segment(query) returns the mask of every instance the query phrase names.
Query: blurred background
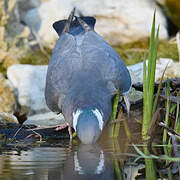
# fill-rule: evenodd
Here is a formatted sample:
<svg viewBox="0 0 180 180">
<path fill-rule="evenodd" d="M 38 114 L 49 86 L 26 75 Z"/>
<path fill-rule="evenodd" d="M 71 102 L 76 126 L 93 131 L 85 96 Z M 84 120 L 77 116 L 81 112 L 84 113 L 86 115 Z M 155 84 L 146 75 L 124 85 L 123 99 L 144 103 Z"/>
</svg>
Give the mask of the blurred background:
<svg viewBox="0 0 180 180">
<path fill-rule="evenodd" d="M 97 19 L 95 29 L 102 36 L 112 45 L 117 47 L 125 44 L 139 41 L 146 37 L 149 37 L 154 9 L 157 11 L 156 20 L 157 24 L 160 24 L 160 40 L 167 40 L 171 37 L 175 36 L 180 26 L 180 1 L 178 0 L 120 0 L 62 0 L 1 0 L 0 3 L 0 70 L 4 73 L 9 65 L 17 63 L 42 64 L 47 64 L 48 62 L 51 51 L 58 37 L 52 26 L 55 21 L 66 18 L 73 7 L 76 7 L 76 15 L 87 16 L 93 16 Z M 128 60 L 128 64 L 133 64 L 134 60 Z M 38 57 L 44 54 L 48 59 L 42 57 Z M 142 42 L 138 43 L 146 43 L 145 38 Z M 128 44 L 130 46 L 124 48 L 128 49 L 132 45 Z M 33 53 L 30 51 L 36 51 L 40 51 Z M 30 57 L 28 56 L 31 52 Z"/>
</svg>

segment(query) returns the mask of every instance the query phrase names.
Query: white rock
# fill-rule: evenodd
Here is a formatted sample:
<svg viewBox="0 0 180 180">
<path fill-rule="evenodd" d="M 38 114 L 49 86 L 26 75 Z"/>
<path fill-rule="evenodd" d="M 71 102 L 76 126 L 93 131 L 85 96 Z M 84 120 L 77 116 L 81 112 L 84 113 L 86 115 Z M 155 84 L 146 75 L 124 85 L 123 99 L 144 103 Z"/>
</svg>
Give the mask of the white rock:
<svg viewBox="0 0 180 180">
<path fill-rule="evenodd" d="M 165 75 L 166 78 L 170 77 L 173 78 L 180 78 L 180 63 L 173 63 L 169 68 L 166 74 Z"/>
<path fill-rule="evenodd" d="M 28 10 L 35 8 L 38 8 L 36 7 L 40 6 L 41 2 L 41 0 L 27 0 L 29 1 L 25 0 L 18 0 L 17 3 L 17 5 L 19 13 L 19 17 L 22 22 L 24 19 L 24 17 Z"/>
<path fill-rule="evenodd" d="M 170 68 L 173 64 L 175 64 L 172 59 L 165 58 L 161 58 L 157 61 L 156 66 L 156 73 L 155 80 L 158 81 L 160 80 L 162 76 L 164 71 L 165 71 L 164 78 L 165 79 L 167 79 L 168 78 L 167 74 Z M 172 76 L 169 76 L 169 78 L 173 78 Z M 167 70 L 166 67 L 166 65 L 167 66 Z M 166 72 L 165 70 L 166 69 Z"/>
<path fill-rule="evenodd" d="M 75 0 L 77 1 L 69 0 L 52 0 L 41 4 L 42 5 L 39 7 L 31 10 L 26 14 L 25 19 L 26 24 L 38 35 L 42 42 L 46 46 L 53 46 L 58 36 L 52 27 L 52 24 L 56 21 L 62 19 L 67 18 L 69 14 L 73 7 L 76 7 L 76 13 L 81 14 L 85 16 L 95 16 L 97 20 L 96 27 L 96 31 L 103 36 L 106 40 L 112 44 L 117 44 L 123 42 L 128 42 L 137 40 L 140 38 L 150 35 L 153 13 L 156 7 L 156 24 L 160 24 L 160 38 L 167 39 L 166 20 L 162 13 L 152 0 L 120 0 L 100 0 L 96 1 L 88 0 Z"/>
<path fill-rule="evenodd" d="M 132 84 L 138 83 L 139 82 L 143 82 L 143 63 L 141 62 L 133 65 L 131 65 L 127 67 L 129 71 L 131 76 Z"/>
<path fill-rule="evenodd" d="M 171 78 L 179 78 L 180 76 L 180 63 L 175 62 L 174 63 L 172 59 L 164 58 L 159 58 L 161 59 L 157 60 L 156 67 L 155 81 L 159 81 L 161 78 L 166 67 L 167 65 L 167 68 L 164 75 L 164 79 Z M 132 83 L 136 83 L 141 82 L 142 84 L 143 80 L 143 64 L 142 62 L 134 65 L 128 66 L 128 71 L 129 69 L 132 80 Z M 146 66 L 148 62 L 149 61 L 146 61 Z"/>
<path fill-rule="evenodd" d="M 9 67 L 7 71 L 7 75 L 9 80 L 10 80 L 16 91 L 16 95 L 19 103 L 21 107 L 27 109 L 28 116 L 26 122 L 25 120 L 25 124 L 46 125 L 57 125 L 64 122 L 64 119 L 62 113 L 61 115 L 57 115 L 49 110 L 49 109 L 46 104 L 44 94 L 45 88 L 45 84 L 47 69 L 47 65 L 36 66 L 34 65 L 27 65 L 17 64 L 19 65 L 14 65 Z"/>
<path fill-rule="evenodd" d="M 29 114 L 33 114 L 37 113 L 48 112 L 49 110 L 45 102 L 44 92 L 46 75 L 47 71 L 47 65 L 38 66 L 30 65 L 23 65 L 17 64 L 19 65 L 14 65 L 9 67 L 7 71 L 7 75 L 9 80 L 10 80 L 17 91 L 16 92 L 16 96 L 17 94 L 19 104 L 23 107 L 23 106 L 28 108 L 28 110 Z"/>
<path fill-rule="evenodd" d="M 36 114 L 28 117 L 28 119 L 23 123 L 26 124 L 33 124 L 39 126 L 52 126 L 61 124 L 65 122 L 64 119 L 64 118 L 62 114 L 57 115 L 52 112 L 46 112 L 48 113 Z"/>
<path fill-rule="evenodd" d="M 57 0 L 54 0 L 43 3 L 39 8 L 35 8 L 29 11 L 28 12 L 25 17 L 24 19 L 26 23 L 38 37 L 41 41 L 44 46 L 48 46 L 52 48 L 54 46 L 56 39 L 57 41 L 58 36 L 54 29 L 53 29 L 52 25 L 55 21 L 66 18 L 71 10 L 73 9 L 72 0 L 67 1 L 65 0 L 60 0 L 62 1 Z"/>
<path fill-rule="evenodd" d="M 127 67 L 130 73 L 131 79 L 132 80 L 132 84 L 139 83 L 137 82 L 142 82 L 143 80 L 143 63 L 138 63 L 134 65 L 132 65 Z M 130 101 L 134 102 L 138 100 L 143 98 L 143 93 L 139 91 L 137 91 L 133 88 L 131 88 L 131 89 L 128 96 Z"/>
<path fill-rule="evenodd" d="M 122 1 L 116 0 L 102 0 L 94 1 L 90 0 L 86 1 L 81 0 L 77 0 L 75 4 L 79 11 L 84 15 L 89 15 L 97 17 L 97 24 L 96 28 L 97 32 L 101 34 L 106 40 L 112 44 L 116 44 L 124 42 L 131 42 L 150 35 L 154 9 L 156 8 L 156 24 L 160 24 L 161 28 L 160 33 L 160 38 L 167 38 L 166 22 L 165 18 L 161 12 L 161 11 L 155 4 L 152 0 L 120 0 Z"/>
<path fill-rule="evenodd" d="M 172 59 L 164 58 L 159 58 L 161 59 L 157 60 L 156 66 L 155 77 L 155 81 L 160 81 L 161 78 L 166 67 L 167 65 L 167 68 L 164 75 L 164 79 L 171 78 L 175 78 L 180 77 L 180 63 L 174 63 Z M 137 82 L 143 83 L 143 62 L 139 63 L 136 63 L 138 64 L 132 65 L 127 67 L 130 73 L 132 81 L 132 84 L 139 83 Z M 131 90 L 129 94 L 129 97 L 130 101 L 136 101 L 143 98 L 143 93 L 135 90 L 134 88 L 131 88 Z M 148 65 L 148 61 L 146 61 L 146 66 Z"/>
</svg>

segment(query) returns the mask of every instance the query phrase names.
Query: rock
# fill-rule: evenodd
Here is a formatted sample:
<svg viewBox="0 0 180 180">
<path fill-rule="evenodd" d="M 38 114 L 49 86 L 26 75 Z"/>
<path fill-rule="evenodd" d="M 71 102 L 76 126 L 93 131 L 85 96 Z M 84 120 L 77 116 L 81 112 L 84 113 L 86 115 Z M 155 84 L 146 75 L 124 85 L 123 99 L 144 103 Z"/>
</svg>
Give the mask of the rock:
<svg viewBox="0 0 180 180">
<path fill-rule="evenodd" d="M 151 29 L 152 19 L 155 8 L 156 8 L 156 24 L 160 24 L 161 28 L 160 31 L 160 38 L 165 39 L 167 38 L 166 20 L 161 11 L 152 0 L 143 0 L 145 1 L 137 0 L 120 0 L 122 1 L 114 0 L 108 0 L 92 1 L 90 0 L 86 1 L 80 0 L 75 2 L 75 7 L 77 7 L 81 14 L 86 15 L 94 15 L 97 19 L 97 24 L 96 29 L 106 40 L 112 44 L 116 45 L 116 44 L 135 41 L 150 35 Z"/>
<path fill-rule="evenodd" d="M 132 65 L 127 67 L 130 73 L 131 78 L 132 82 L 132 84 L 134 84 L 138 82 L 142 82 L 143 80 L 143 63 L 136 63 L 138 64 Z M 143 98 L 143 93 L 139 91 L 137 91 L 133 88 L 132 87 L 128 95 L 130 101 L 135 102 Z"/>
<path fill-rule="evenodd" d="M 49 110 L 45 102 L 44 92 L 45 86 L 46 73 L 47 69 L 47 65 L 38 66 L 28 65 L 22 65 L 18 64 L 20 65 L 14 65 L 9 67 L 7 71 L 7 75 L 9 80 L 11 81 L 13 85 L 16 90 L 16 95 L 18 99 L 18 102 L 23 110 L 30 115 L 47 112 L 49 112 Z"/>
<path fill-rule="evenodd" d="M 69 13 L 72 9 L 73 8 L 71 0 L 69 1 L 61 0 L 63 1 L 54 0 L 43 3 L 39 8 L 36 8 L 29 11 L 28 12 L 25 17 L 24 20 L 26 24 L 27 24 L 40 40 L 43 45 L 48 47 L 53 48 L 54 45 L 58 37 L 56 33 L 52 27 L 53 22 L 60 19 L 67 18 L 67 17 Z M 62 3 L 62 7 L 61 5 Z M 53 10 L 53 14 L 52 12 Z"/>
<path fill-rule="evenodd" d="M 0 72 L 0 111 L 7 113 L 13 113 L 16 106 L 16 102 L 14 94 L 14 89 L 12 85 L 10 84 L 9 80 L 7 80 Z"/>
<path fill-rule="evenodd" d="M 156 67 L 155 81 L 160 81 L 161 78 L 166 67 L 167 65 L 167 68 L 164 75 L 164 79 L 172 78 L 176 78 L 180 77 L 180 63 L 174 63 L 172 59 L 164 58 L 159 58 L 161 59 L 157 60 Z M 139 63 L 136 63 L 138 64 L 132 65 L 127 67 L 130 73 L 132 81 L 132 85 L 133 84 L 139 83 L 137 82 L 143 83 L 143 62 Z M 130 101 L 136 101 L 143 98 L 143 93 L 135 90 L 133 87 L 130 91 L 129 96 Z M 148 63 L 148 61 L 147 60 L 146 63 L 146 67 Z"/>
<path fill-rule="evenodd" d="M 175 62 L 174 63 L 172 59 L 165 58 L 161 58 L 157 61 L 156 68 L 156 72 L 155 81 L 160 81 L 161 78 L 166 67 L 167 65 L 167 68 L 164 75 L 164 79 L 170 78 L 174 78 L 170 75 L 171 76 L 167 76 L 167 74 L 170 68 Z"/>
<path fill-rule="evenodd" d="M 54 126 L 59 125 L 65 122 L 64 119 L 63 115 L 62 114 L 56 115 L 55 113 L 51 112 L 46 112 L 48 113 L 36 114 L 28 117 L 28 119 L 23 123 L 26 124 L 31 124 L 39 126 Z"/>
<path fill-rule="evenodd" d="M 24 124 L 33 124 L 42 126 L 57 125 L 65 121 L 62 115 L 63 114 L 57 115 L 50 111 L 46 104 L 44 94 L 45 88 L 45 84 L 47 69 L 47 65 L 22 65 L 18 64 L 20 65 L 14 65 L 9 67 L 7 71 L 7 75 L 12 84 L 16 90 L 16 94 L 18 102 L 18 103 L 21 107 L 21 113 L 26 113 L 27 115 L 27 119 Z"/>
<path fill-rule="evenodd" d="M 131 76 L 132 84 L 136 84 L 136 83 L 144 81 L 143 80 L 143 63 L 142 62 L 140 63 L 136 63 L 138 64 L 131 65 L 127 67 L 129 71 Z"/>
<path fill-rule="evenodd" d="M 41 0 L 27 0 L 29 1 L 25 0 L 21 0 L 17 2 L 18 9 L 19 11 L 19 15 L 21 20 L 24 21 L 24 17 L 28 10 L 39 7 L 41 3 Z"/>
<path fill-rule="evenodd" d="M 162 60 L 158 62 L 161 63 L 157 65 L 156 74 L 156 81 L 160 80 L 166 65 L 167 65 L 167 70 L 166 70 L 164 75 L 164 79 L 175 78 L 180 78 L 180 62 L 174 62 L 170 59 L 159 59 Z M 165 62 L 162 62 L 163 61 Z"/>
<path fill-rule="evenodd" d="M 156 9 L 156 23 L 160 25 L 160 38 L 165 39 L 167 38 L 166 22 L 165 18 L 159 9 L 152 0 L 143 0 L 145 1 L 137 0 L 132 1 L 130 0 L 120 0 L 122 1 L 114 0 L 101 0 L 97 1 L 85 0 L 77 0 L 75 1 L 71 0 L 67 1 L 63 0 L 52 0 L 42 4 L 37 8 L 31 10 L 26 14 L 25 19 L 26 24 L 34 31 L 45 46 L 52 47 L 57 39 L 57 35 L 52 26 L 55 21 L 66 18 L 69 14 L 73 7 L 76 7 L 76 13 L 86 16 L 95 16 L 97 20 L 96 31 L 104 37 L 111 44 L 115 45 L 126 42 L 135 41 L 141 38 L 149 36 L 151 31 L 151 27 L 153 14 L 155 7 Z"/>
<path fill-rule="evenodd" d="M 23 55 L 29 49 L 28 40 L 30 33 L 30 31 L 28 27 L 20 23 L 19 15 L 17 5 L 17 0 L 9 0 L 7 1 L 0 1 L 0 50 L 0 59 L 1 65 L 0 63 L 1 70 L 3 67 L 6 71 L 6 68 L 7 64 L 10 65 L 15 63 L 13 62 L 12 64 L 12 60 L 17 62 L 19 57 Z M 6 65 L 4 65 L 4 62 L 6 58 Z M 11 60 L 10 64 L 9 62 L 7 63 L 8 58 L 8 62 L 11 58 Z"/>
<path fill-rule="evenodd" d="M 18 124 L 19 123 L 17 119 L 13 114 L 2 112 L 0 112 L 0 123 L 4 123 L 2 124 L 7 123 L 14 123 Z"/>
<path fill-rule="evenodd" d="M 130 102 L 137 102 L 137 101 L 142 99 L 143 97 L 143 93 L 139 91 L 138 91 L 134 88 L 132 87 L 130 90 L 129 95 L 128 93 L 128 98 Z"/>
<path fill-rule="evenodd" d="M 180 64 L 179 62 L 175 62 L 171 59 L 165 58 L 159 58 L 161 59 L 157 60 L 156 67 L 155 81 L 160 81 L 161 78 L 164 71 L 167 65 L 167 68 L 164 75 L 164 79 L 173 78 L 179 78 L 180 76 Z M 134 83 L 143 82 L 143 64 L 142 62 L 134 65 L 128 66 L 132 80 L 133 85 Z M 148 62 L 146 60 L 146 66 Z"/>
<path fill-rule="evenodd" d="M 22 55 L 22 52 L 28 48 L 28 39 L 27 39 L 30 33 L 29 28 L 24 26 L 20 22 L 18 11 L 16 4 L 16 0 L 9 0 L 6 4 L 6 1 L 1 1 L 0 6 L 1 13 L 0 22 L 0 49 L 2 49 L 4 51 L 14 53 L 12 54 L 16 57 Z"/>
</svg>

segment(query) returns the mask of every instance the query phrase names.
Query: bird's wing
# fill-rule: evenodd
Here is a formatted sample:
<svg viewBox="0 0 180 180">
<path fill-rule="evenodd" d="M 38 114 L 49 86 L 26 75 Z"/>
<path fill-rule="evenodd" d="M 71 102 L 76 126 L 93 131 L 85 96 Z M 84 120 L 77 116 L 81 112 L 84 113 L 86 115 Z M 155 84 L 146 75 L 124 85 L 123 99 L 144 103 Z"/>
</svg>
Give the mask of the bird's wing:
<svg viewBox="0 0 180 180">
<path fill-rule="evenodd" d="M 87 68 L 90 67 L 95 66 L 92 68 L 98 68 L 101 73 L 104 80 L 108 82 L 108 87 L 112 90 L 112 94 L 114 94 L 114 86 L 117 91 L 118 87 L 121 95 L 122 95 L 128 92 L 131 86 L 131 80 L 129 72 L 121 58 L 119 56 L 109 44 L 105 41 L 99 35 L 94 32 L 88 32 L 85 37 L 82 46 L 84 50 L 83 53 L 85 54 L 82 56 L 86 56 L 86 64 Z"/>
<path fill-rule="evenodd" d="M 68 90 L 70 85 L 70 81 L 72 77 L 72 73 L 75 71 L 79 71 L 78 70 L 80 66 L 80 61 L 78 52 L 76 50 L 75 45 L 76 47 L 75 41 L 73 36 L 67 33 L 61 36 L 57 42 L 52 55 L 48 68 L 46 83 L 45 96 L 48 107 L 53 111 L 57 111 L 57 110 L 61 111 L 61 103 L 66 94 Z"/>
</svg>

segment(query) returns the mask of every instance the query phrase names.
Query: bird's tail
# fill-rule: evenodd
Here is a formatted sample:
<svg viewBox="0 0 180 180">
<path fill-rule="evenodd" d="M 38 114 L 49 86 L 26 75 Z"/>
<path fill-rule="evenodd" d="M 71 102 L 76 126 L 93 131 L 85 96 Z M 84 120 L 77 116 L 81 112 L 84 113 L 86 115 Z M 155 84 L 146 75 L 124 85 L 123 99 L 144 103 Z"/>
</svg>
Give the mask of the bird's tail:
<svg viewBox="0 0 180 180">
<path fill-rule="evenodd" d="M 94 26 L 96 21 L 94 17 L 79 17 L 74 16 L 75 11 L 75 7 L 71 12 L 67 20 L 62 20 L 58 21 L 53 24 L 53 28 L 54 28 L 60 37 L 61 34 L 68 33 L 75 35 L 78 34 L 83 31 L 85 32 L 88 31 L 94 30 Z M 75 19 L 73 18 L 75 17 Z"/>
<path fill-rule="evenodd" d="M 75 9 L 74 7 L 70 14 L 67 21 L 66 22 L 65 26 L 62 32 L 63 33 L 69 32 L 70 26 L 74 17 Z"/>
</svg>

